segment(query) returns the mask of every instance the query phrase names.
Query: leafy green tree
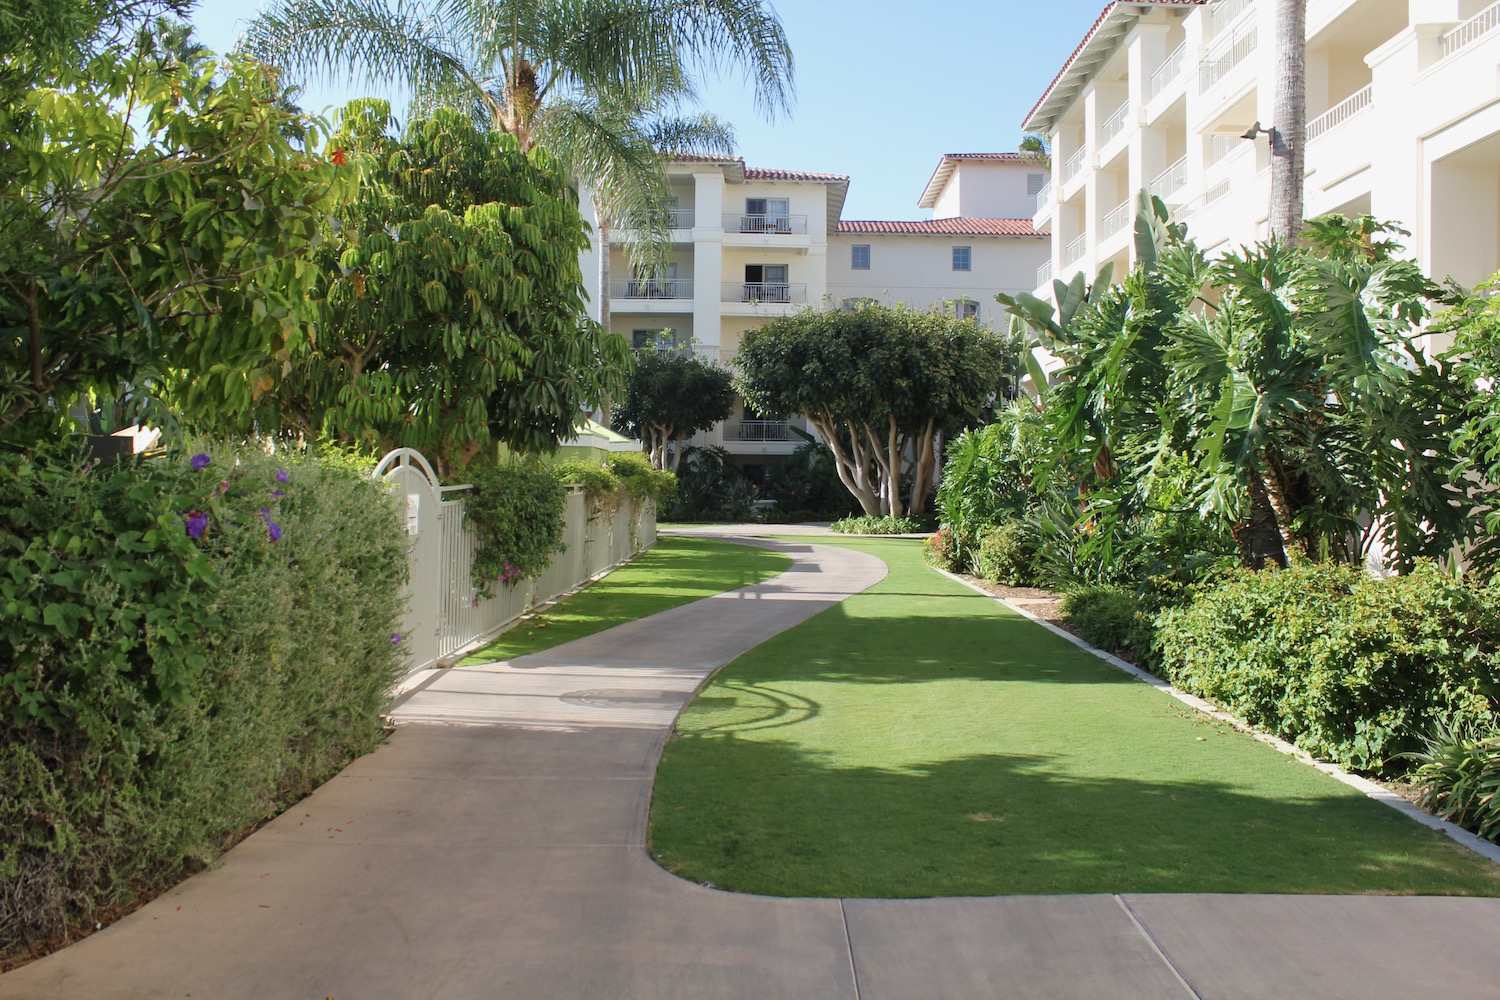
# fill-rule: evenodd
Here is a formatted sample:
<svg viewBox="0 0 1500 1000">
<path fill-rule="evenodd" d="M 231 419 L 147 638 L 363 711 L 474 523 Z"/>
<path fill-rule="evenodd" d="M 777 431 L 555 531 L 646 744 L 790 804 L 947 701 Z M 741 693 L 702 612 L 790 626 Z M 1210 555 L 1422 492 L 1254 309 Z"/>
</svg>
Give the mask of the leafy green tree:
<svg viewBox="0 0 1500 1000">
<path fill-rule="evenodd" d="M 59 425 L 71 404 L 87 395 L 114 397 L 127 385 L 140 397 L 147 380 L 159 385 L 175 371 L 184 390 L 174 403 L 190 413 L 246 414 L 253 405 L 252 385 L 240 376 L 303 338 L 306 297 L 315 273 L 305 260 L 326 216 L 355 188 L 354 172 L 307 154 L 294 136 L 317 138 L 317 126 L 284 106 L 283 96 L 259 66 L 241 58 L 222 62 L 181 44 L 181 30 L 148 24 L 120 43 L 94 36 L 80 42 L 76 61 L 17 58 L 6 65 L 27 77 L 0 107 L 0 238 L 0 438 L 21 444 Z M 127 31 L 117 17 L 99 30 Z"/>
<path fill-rule="evenodd" d="M 653 467 L 677 472 L 681 461 L 686 439 L 728 418 L 733 408 L 735 397 L 730 373 L 714 364 L 681 351 L 643 351 L 637 354 L 634 367 L 626 382 L 624 393 L 613 415 L 615 429 L 634 435 L 644 442 Z"/>
<path fill-rule="evenodd" d="M 543 150 L 521 153 L 514 138 L 482 129 L 457 112 L 443 111 L 411 123 L 399 139 L 387 133 L 389 105 L 374 100 L 352 102 L 332 143 L 335 157 L 366 167 L 360 196 L 340 210 L 312 259 L 316 268 L 317 336 L 300 343 L 281 363 L 247 374 L 266 388 L 256 417 L 262 426 L 383 448 L 404 445 L 430 450 L 460 464 L 493 440 L 525 453 L 549 453 L 581 423 L 584 410 L 620 388 L 629 363 L 626 346 L 586 318 L 578 258 L 587 236 L 571 190 L 554 160 Z"/>
<path fill-rule="evenodd" d="M 833 452 L 841 481 L 869 515 L 922 514 L 937 466 L 939 435 L 989 402 L 1001 389 L 1006 354 L 1005 339 L 974 321 L 899 307 L 867 305 L 853 311 L 805 312 L 774 320 L 746 334 L 735 363 L 739 371 L 735 386 L 755 409 L 770 415 L 801 414 L 812 423 Z"/>
</svg>

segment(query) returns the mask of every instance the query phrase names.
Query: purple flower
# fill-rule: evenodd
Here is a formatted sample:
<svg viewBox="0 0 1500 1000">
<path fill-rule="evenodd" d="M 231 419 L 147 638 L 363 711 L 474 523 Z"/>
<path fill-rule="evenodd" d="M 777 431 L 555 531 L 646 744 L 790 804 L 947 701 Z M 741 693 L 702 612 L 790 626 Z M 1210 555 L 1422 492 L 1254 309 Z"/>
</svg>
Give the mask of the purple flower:
<svg viewBox="0 0 1500 1000">
<path fill-rule="evenodd" d="M 289 477 L 287 472 L 283 469 L 278 468 L 278 469 L 275 475 L 276 481 L 283 483 L 289 483 Z"/>
<path fill-rule="evenodd" d="M 206 529 L 209 521 L 209 514 L 195 510 L 189 510 L 182 518 L 188 536 L 195 539 L 200 538 Z"/>
<path fill-rule="evenodd" d="M 393 645 L 398 645 L 401 641 L 401 637 L 400 633 L 391 633 L 391 641 Z"/>
<path fill-rule="evenodd" d="M 259 510 L 259 515 L 263 520 L 267 520 L 270 516 L 271 512 L 269 508 L 264 508 L 264 507 Z"/>
<path fill-rule="evenodd" d="M 273 543 L 280 540 L 282 536 L 282 532 L 278 524 L 274 522 L 267 522 L 267 526 L 270 539 Z"/>
<path fill-rule="evenodd" d="M 208 454 L 204 453 L 200 453 L 193 456 L 190 463 L 192 469 L 196 471 L 201 470 L 208 466 L 212 460 Z"/>
<path fill-rule="evenodd" d="M 284 491 L 278 490 L 270 490 L 269 495 L 274 499 L 280 499 L 286 495 Z"/>
</svg>

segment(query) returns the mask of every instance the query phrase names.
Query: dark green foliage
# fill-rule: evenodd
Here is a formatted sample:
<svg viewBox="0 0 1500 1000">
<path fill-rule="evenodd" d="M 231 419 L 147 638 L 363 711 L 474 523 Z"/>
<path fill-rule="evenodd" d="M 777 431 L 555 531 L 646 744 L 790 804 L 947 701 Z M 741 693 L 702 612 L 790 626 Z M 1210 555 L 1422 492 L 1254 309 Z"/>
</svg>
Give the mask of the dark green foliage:
<svg viewBox="0 0 1500 1000">
<path fill-rule="evenodd" d="M 1378 581 L 1353 566 L 1301 565 L 1272 572 L 1238 572 L 1196 596 L 1189 608 L 1169 609 L 1158 616 L 1156 640 L 1162 675 L 1186 690 L 1215 701 L 1258 727 L 1289 740 L 1312 754 L 1362 770 L 1386 773 L 1395 755 L 1420 748 L 1422 737 L 1441 721 L 1458 726 L 1489 724 L 1495 718 L 1497 665 L 1500 661 L 1500 591 L 1456 580 L 1422 561 L 1408 574 Z"/>
<path fill-rule="evenodd" d="M 763 492 L 777 502 L 774 518 L 786 521 L 808 521 L 835 520 L 847 515 L 854 505 L 851 497 L 839 480 L 832 452 L 822 442 L 805 442 L 768 473 Z"/>
<path fill-rule="evenodd" d="M 472 473 L 473 491 L 465 498 L 464 511 L 465 526 L 477 537 L 478 545 L 472 563 L 473 581 L 480 596 L 492 596 L 495 583 L 513 586 L 522 579 L 538 577 L 551 563 L 553 557 L 564 550 L 566 490 L 556 475 L 545 469 L 514 466 L 490 466 Z"/>
<path fill-rule="evenodd" d="M 1039 541 L 1028 521 L 1018 518 L 1014 518 L 980 529 L 969 564 L 974 575 L 986 580 L 1014 586 L 1031 586 L 1037 583 L 1037 561 Z"/>
<path fill-rule="evenodd" d="M 962 563 L 969 563 L 981 531 L 1006 519 L 1023 515 L 1037 500 L 1031 483 L 1037 463 L 1035 434 L 1042 418 L 1028 403 L 1019 403 L 1001 413 L 997 422 L 961 434 L 949 444 L 941 480 L 936 495 L 936 507 L 942 523 L 953 531 Z"/>
<path fill-rule="evenodd" d="M 590 504 L 602 504 L 618 490 L 620 485 L 619 478 L 607 468 L 601 465 L 579 460 L 571 460 L 552 465 L 552 473 L 560 484 L 582 486 L 586 498 Z"/>
<path fill-rule="evenodd" d="M 0 456 L 0 541 L 6 569 L 0 587 L 0 882 L 0 959 L 24 955 L 102 911 L 156 891 L 215 856 L 224 844 L 303 794 L 382 738 L 381 711 L 403 664 L 398 632 L 405 565 L 396 515 L 379 487 L 346 463 L 205 448 L 212 461 L 193 471 L 183 455 L 91 469 L 64 459 Z M 199 538 L 189 537 L 189 524 L 203 524 Z"/>
<path fill-rule="evenodd" d="M 923 532 L 928 527 L 921 519 L 913 517 L 896 517 L 892 516 L 874 517 L 866 515 L 848 517 L 830 524 L 830 531 L 842 534 L 881 535 L 909 534 Z"/>
<path fill-rule="evenodd" d="M 1492 728 L 1485 734 L 1440 725 L 1422 751 L 1407 756 L 1418 765 L 1409 779 L 1419 792 L 1418 803 L 1438 816 L 1492 841 L 1500 841 L 1500 733 Z"/>
<path fill-rule="evenodd" d="M 1085 587 L 1069 592 L 1062 601 L 1061 610 L 1064 617 L 1086 641 L 1101 649 L 1135 659 L 1142 648 L 1149 646 L 1152 632 L 1149 620 L 1142 614 L 1139 600 L 1132 591 L 1120 587 L 1099 585 Z"/>
<path fill-rule="evenodd" d="M 753 503 L 757 496 L 757 490 L 731 462 L 729 453 L 721 447 L 688 447 L 677 473 L 677 489 L 672 499 L 673 515 L 691 520 L 731 521 L 749 521 L 753 515 Z"/>
<path fill-rule="evenodd" d="M 655 468 L 639 453 L 621 453 L 610 456 L 609 469 L 617 478 L 626 494 L 636 501 L 649 500 L 660 503 L 672 496 L 677 490 L 677 477 L 671 471 Z"/>
<path fill-rule="evenodd" d="M 638 438 L 645 443 L 653 465 L 659 469 L 674 468 L 680 463 L 686 439 L 728 418 L 733 409 L 735 398 L 729 371 L 701 358 L 682 351 L 644 351 L 636 353 L 634 368 L 626 380 L 624 394 L 613 414 L 613 426 L 617 430 Z"/>
<path fill-rule="evenodd" d="M 923 541 L 923 558 L 928 564 L 950 572 L 962 572 L 964 568 L 955 535 L 949 527 L 942 527 Z"/>
</svg>

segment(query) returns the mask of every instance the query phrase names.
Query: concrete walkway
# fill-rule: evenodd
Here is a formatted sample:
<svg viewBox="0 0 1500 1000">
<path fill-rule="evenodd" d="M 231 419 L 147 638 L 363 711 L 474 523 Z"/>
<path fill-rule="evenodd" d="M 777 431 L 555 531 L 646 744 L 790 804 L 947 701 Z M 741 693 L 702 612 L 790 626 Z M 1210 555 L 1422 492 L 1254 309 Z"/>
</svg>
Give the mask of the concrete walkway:
<svg viewBox="0 0 1500 1000">
<path fill-rule="evenodd" d="M 440 671 L 400 703 L 394 737 L 229 853 L 219 868 L 195 877 L 119 923 L 40 962 L 0 977 L 4 1000 L 162 997 L 372 1000 L 379 998 L 653 998 L 1120 998 L 1500 998 L 1500 900 L 1347 897 L 1147 896 L 1004 897 L 900 901 L 779 899 L 726 894 L 676 879 L 649 860 L 643 841 L 653 770 L 671 721 L 703 677 L 744 650 L 882 579 L 884 564 L 860 553 L 817 545 L 759 541 L 793 556 L 793 568 L 773 580 L 668 612 L 508 664 Z"/>
</svg>

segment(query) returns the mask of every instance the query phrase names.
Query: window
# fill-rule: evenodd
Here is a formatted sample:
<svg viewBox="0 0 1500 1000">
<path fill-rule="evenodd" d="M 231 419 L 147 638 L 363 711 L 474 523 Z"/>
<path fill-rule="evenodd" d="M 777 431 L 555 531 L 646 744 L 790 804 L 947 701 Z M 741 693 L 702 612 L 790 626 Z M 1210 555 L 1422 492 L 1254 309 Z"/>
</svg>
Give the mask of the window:
<svg viewBox="0 0 1500 1000">
<path fill-rule="evenodd" d="M 851 269 L 858 270 L 869 270 L 871 265 L 871 245 L 861 245 L 857 244 L 851 246 Z"/>
<path fill-rule="evenodd" d="M 964 297 L 953 301 L 953 310 L 955 317 L 961 320 L 968 319 L 977 319 L 979 315 L 979 303 Z"/>
<path fill-rule="evenodd" d="M 789 215 L 789 198 L 747 198 L 745 213 L 741 220 L 741 232 L 791 233 L 791 221 Z"/>
<path fill-rule="evenodd" d="M 1040 173 L 1027 174 L 1027 192 L 1028 196 L 1034 196 L 1038 194 L 1045 185 L 1046 176 Z"/>
<path fill-rule="evenodd" d="M 852 297 L 841 300 L 841 310 L 844 312 L 854 312 L 863 307 L 876 304 L 876 299 L 872 297 Z"/>
<path fill-rule="evenodd" d="M 791 301 L 787 265 L 774 265 L 746 264 L 745 269 L 745 278 L 743 294 L 743 302 L 769 302 L 786 303 Z"/>
<path fill-rule="evenodd" d="M 972 248 L 968 246 L 953 246 L 952 251 L 952 271 L 970 271 L 972 263 Z"/>
<path fill-rule="evenodd" d="M 632 330 L 632 346 L 634 350 L 641 351 L 653 350 L 659 353 L 666 353 L 678 347 L 678 333 L 672 329 L 651 330 L 647 329 Z"/>
</svg>

